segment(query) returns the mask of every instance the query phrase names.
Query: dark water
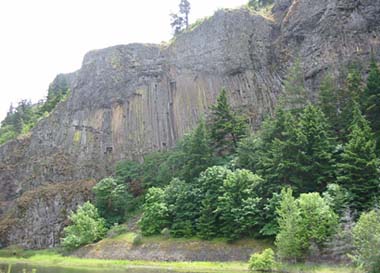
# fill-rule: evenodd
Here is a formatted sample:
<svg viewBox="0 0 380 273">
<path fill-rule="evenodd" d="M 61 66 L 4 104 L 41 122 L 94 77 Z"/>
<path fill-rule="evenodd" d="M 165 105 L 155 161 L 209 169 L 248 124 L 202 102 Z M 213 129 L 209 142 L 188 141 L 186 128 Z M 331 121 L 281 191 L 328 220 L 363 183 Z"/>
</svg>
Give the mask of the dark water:
<svg viewBox="0 0 380 273">
<path fill-rule="evenodd" d="M 102 272 L 109 273 L 174 273 L 174 271 L 163 270 L 153 269 L 113 269 L 102 268 L 96 269 L 77 269 L 57 267 L 41 267 L 23 264 L 15 264 L 11 266 L 10 273 L 89 273 L 93 272 L 98 273 Z M 0 273 L 9 273 L 9 265 L 0 264 Z"/>
</svg>

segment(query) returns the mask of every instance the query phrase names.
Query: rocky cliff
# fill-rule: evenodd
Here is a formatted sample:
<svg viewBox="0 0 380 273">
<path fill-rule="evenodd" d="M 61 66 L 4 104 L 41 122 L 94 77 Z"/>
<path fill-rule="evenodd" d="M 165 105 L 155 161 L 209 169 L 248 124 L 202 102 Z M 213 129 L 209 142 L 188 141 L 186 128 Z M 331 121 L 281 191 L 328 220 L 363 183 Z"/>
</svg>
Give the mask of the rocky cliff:
<svg viewBox="0 0 380 273">
<path fill-rule="evenodd" d="M 86 189 L 79 189 L 77 197 L 66 198 L 64 190 L 61 196 L 54 195 L 51 200 L 36 195 L 21 213 L 17 202 L 31 191 L 38 191 L 47 187 L 59 187 L 66 185 L 81 184 L 83 180 L 98 179 L 111 173 L 115 162 L 126 158 L 140 160 L 144 154 L 173 146 L 179 137 L 191 129 L 214 101 L 221 88 L 225 86 L 233 106 L 242 109 L 250 118 L 253 127 L 258 126 L 266 114 L 271 112 L 282 89 L 284 77 L 290 65 L 299 57 L 305 73 L 305 83 L 313 95 L 327 69 L 338 77 L 342 67 L 352 63 L 367 63 L 372 52 L 377 59 L 380 55 L 380 0 L 277 0 L 270 15 L 263 16 L 244 8 L 235 10 L 219 10 L 215 15 L 163 45 L 143 44 L 122 45 L 90 52 L 84 57 L 82 68 L 76 72 L 68 75 L 60 75 L 55 82 L 66 80 L 72 90 L 68 100 L 58 105 L 52 114 L 38 123 L 29 135 L 7 143 L 0 147 L 0 218 L 0 236 L 2 244 L 20 244 L 29 248 L 55 246 L 65 221 L 58 220 L 57 211 L 65 212 L 90 197 Z M 39 213 L 41 206 L 46 206 L 44 212 Z M 32 217 L 35 212 L 43 217 Z M 35 226 L 45 228 L 36 230 Z"/>
</svg>

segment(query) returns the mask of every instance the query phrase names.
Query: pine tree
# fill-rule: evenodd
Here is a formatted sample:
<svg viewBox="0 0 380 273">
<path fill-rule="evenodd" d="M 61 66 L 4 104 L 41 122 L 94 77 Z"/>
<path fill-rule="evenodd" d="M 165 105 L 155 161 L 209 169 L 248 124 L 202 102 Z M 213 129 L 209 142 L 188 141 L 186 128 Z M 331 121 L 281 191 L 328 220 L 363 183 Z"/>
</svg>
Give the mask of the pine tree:
<svg viewBox="0 0 380 273">
<path fill-rule="evenodd" d="M 322 111 L 324 113 L 334 132 L 339 133 L 340 128 L 339 127 L 339 108 L 338 89 L 333 79 L 329 73 L 324 78 L 321 83 L 320 87 L 320 91 L 319 95 L 318 104 Z"/>
<path fill-rule="evenodd" d="M 206 129 L 205 123 L 203 119 L 201 119 L 198 126 L 192 134 L 184 141 L 183 150 L 185 157 L 185 162 L 182 168 L 182 176 L 186 181 L 190 181 L 198 177 L 201 172 L 205 170 L 209 167 L 213 165 L 213 152 L 211 146 L 209 135 Z"/>
<path fill-rule="evenodd" d="M 332 181 L 333 175 L 333 171 L 332 167 L 334 163 L 332 154 L 334 147 L 332 144 L 332 139 L 329 133 L 330 129 L 326 119 L 323 113 L 319 108 L 309 104 L 301 114 L 297 132 L 298 160 L 296 168 L 296 172 L 299 173 L 298 181 L 295 181 L 299 188 L 300 192 L 323 192 L 328 182 Z"/>
<path fill-rule="evenodd" d="M 283 108 L 287 110 L 291 110 L 292 112 L 297 113 L 304 108 L 307 104 L 309 100 L 306 90 L 304 79 L 304 73 L 301 64 L 300 58 L 297 58 L 295 62 L 288 72 L 288 74 L 285 80 L 284 87 L 284 93 L 280 99 L 280 104 Z"/>
<path fill-rule="evenodd" d="M 281 116 L 274 123 L 272 130 L 268 136 L 269 145 L 267 146 L 266 151 L 263 152 L 260 164 L 262 167 L 262 171 L 257 172 L 267 180 L 267 189 L 270 194 L 277 191 L 284 186 L 293 184 L 298 174 L 296 172 L 295 173 L 298 149 L 297 145 L 296 120 L 294 116 L 288 111 L 281 111 Z"/>
<path fill-rule="evenodd" d="M 214 149 L 218 155 L 228 155 L 232 153 L 236 150 L 239 140 L 246 136 L 247 130 L 247 120 L 242 116 L 237 114 L 233 111 L 228 103 L 227 97 L 225 89 L 223 89 L 218 97 L 215 105 L 211 106 L 210 127 L 210 136 L 212 141 L 214 145 Z"/>
<path fill-rule="evenodd" d="M 378 149 L 380 146 L 380 71 L 374 59 L 372 59 L 371 64 L 370 72 L 367 80 L 367 84 L 364 93 L 364 102 L 365 114 L 367 119 L 370 123 L 375 135 L 377 141 Z"/>
<path fill-rule="evenodd" d="M 184 23 L 187 30 L 189 26 L 189 18 L 190 8 L 191 10 L 190 2 L 187 0 L 181 0 L 179 7 L 180 8 L 180 12 L 184 17 Z"/>
<path fill-rule="evenodd" d="M 351 208 L 355 210 L 362 211 L 371 208 L 373 202 L 376 196 L 378 196 L 380 184 L 379 161 L 375 153 L 376 145 L 371 129 L 368 123 L 361 113 L 358 104 L 355 104 L 353 112 L 353 123 L 351 127 L 351 131 L 348 137 L 348 143 L 344 146 L 344 150 L 340 161 L 337 165 L 338 171 L 338 175 L 337 180 L 340 185 L 349 191 L 351 202 Z"/>
<path fill-rule="evenodd" d="M 360 103 L 362 96 L 362 83 L 360 75 L 358 69 L 352 68 L 347 76 L 346 82 L 346 86 L 340 91 L 339 98 L 339 106 L 340 116 L 339 120 L 340 128 L 340 137 L 342 141 L 346 141 L 346 138 L 349 133 L 351 125 L 353 121 L 353 109 L 355 105 Z"/>
</svg>

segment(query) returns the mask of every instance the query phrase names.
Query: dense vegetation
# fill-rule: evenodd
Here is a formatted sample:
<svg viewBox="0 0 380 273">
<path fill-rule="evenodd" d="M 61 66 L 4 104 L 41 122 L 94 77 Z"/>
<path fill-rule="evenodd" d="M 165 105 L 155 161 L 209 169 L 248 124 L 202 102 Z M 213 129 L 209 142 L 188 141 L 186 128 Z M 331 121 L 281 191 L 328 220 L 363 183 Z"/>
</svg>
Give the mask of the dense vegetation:
<svg viewBox="0 0 380 273">
<path fill-rule="evenodd" d="M 244 237 L 273 238 L 277 249 L 276 256 L 282 260 L 299 261 L 307 259 L 329 247 L 329 243 L 347 244 L 339 254 L 345 256 L 350 253 L 356 261 L 370 271 L 379 266 L 378 243 L 380 236 L 378 210 L 380 191 L 379 146 L 377 142 L 380 134 L 378 123 L 380 104 L 380 73 L 374 59 L 370 66 L 369 76 L 365 83 L 356 69 L 350 69 L 344 84 L 339 85 L 328 74 L 322 82 L 318 99 L 312 102 L 304 85 L 304 76 L 298 60 L 290 71 L 285 83 L 285 91 L 273 116 L 264 121 L 260 130 L 251 135 L 247 119 L 232 108 L 228 102 L 226 91 L 222 90 L 215 104 L 206 118 L 201 119 L 196 129 L 187 135 L 171 150 L 147 155 L 142 163 L 127 160 L 119 163 L 113 178 L 104 178 L 94 189 L 97 208 L 109 227 L 127 220 L 129 212 L 141 209 L 143 213 L 140 222 L 142 234 L 148 236 L 164 232 L 174 237 L 199 237 L 207 240 L 223 236 L 231 241 Z M 252 268 L 272 266 L 273 260 L 270 250 L 251 258 Z"/>
<path fill-rule="evenodd" d="M 20 101 L 17 107 L 10 106 L 10 108 L 5 118 L 1 123 L 0 130 L 0 145 L 10 140 L 15 138 L 20 135 L 28 133 L 30 129 L 34 127 L 39 120 L 49 115 L 58 103 L 66 99 L 69 93 L 69 88 L 67 82 L 62 78 L 56 81 L 58 82 L 53 86 L 52 84 L 49 88 L 47 97 L 45 101 L 41 101 L 33 105 L 30 101 L 24 100 Z"/>
</svg>

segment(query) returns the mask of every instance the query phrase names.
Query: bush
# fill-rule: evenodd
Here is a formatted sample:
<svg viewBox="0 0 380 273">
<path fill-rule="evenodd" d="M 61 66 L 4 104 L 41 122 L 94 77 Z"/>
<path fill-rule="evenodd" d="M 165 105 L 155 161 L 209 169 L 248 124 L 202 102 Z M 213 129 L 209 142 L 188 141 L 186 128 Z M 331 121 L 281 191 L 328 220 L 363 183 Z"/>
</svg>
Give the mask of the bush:
<svg viewBox="0 0 380 273">
<path fill-rule="evenodd" d="M 71 213 L 69 218 L 72 224 L 64 229 L 65 236 L 62 240 L 62 246 L 67 249 L 74 249 L 87 244 L 92 243 L 103 238 L 106 233 L 105 220 L 99 216 L 98 210 L 89 202 L 87 202 L 82 205 L 84 206 L 79 206 L 76 213 Z"/>
<path fill-rule="evenodd" d="M 157 234 L 159 234 L 163 228 L 167 227 L 169 223 L 168 216 L 169 211 L 165 202 L 165 194 L 163 189 L 153 187 L 148 190 L 143 208 L 143 214 L 141 219 L 139 223 L 141 228 L 142 234 L 147 236 Z"/>
<path fill-rule="evenodd" d="M 114 224 L 114 226 L 109 229 L 107 233 L 107 237 L 109 238 L 113 238 L 117 236 L 128 232 L 128 227 L 124 225 Z"/>
<path fill-rule="evenodd" d="M 375 273 L 379 273 L 380 271 L 380 210 L 374 210 L 362 214 L 359 219 L 353 230 L 354 244 L 356 250 L 353 257 L 356 262 L 360 265 L 364 267 L 368 272 Z"/>
<path fill-rule="evenodd" d="M 269 249 L 265 249 L 262 253 L 255 253 L 250 257 L 249 264 L 249 269 L 252 271 L 270 271 L 275 269 L 276 264 L 274 256 L 274 252 L 272 249 L 268 248 Z"/>
<path fill-rule="evenodd" d="M 108 227 L 110 227 L 117 222 L 118 224 L 123 222 L 125 218 L 125 214 L 130 200 L 132 199 L 130 194 L 128 192 L 126 184 L 116 179 L 111 177 L 103 179 L 97 183 L 93 190 L 95 194 L 96 206 L 98 209 L 101 216 L 105 218 Z"/>
<path fill-rule="evenodd" d="M 328 205 L 324 199 L 317 193 L 302 194 L 296 201 L 292 195 L 292 190 L 282 190 L 282 200 L 278 212 L 279 217 L 278 220 L 280 230 L 276 238 L 276 243 L 280 257 L 287 259 L 296 260 L 304 257 L 313 246 L 319 249 L 328 238 L 335 233 L 338 226 L 338 217 Z"/>
<path fill-rule="evenodd" d="M 142 244 L 143 243 L 143 239 L 141 234 L 137 234 L 133 237 L 132 244 L 134 246 L 138 246 Z"/>
</svg>

